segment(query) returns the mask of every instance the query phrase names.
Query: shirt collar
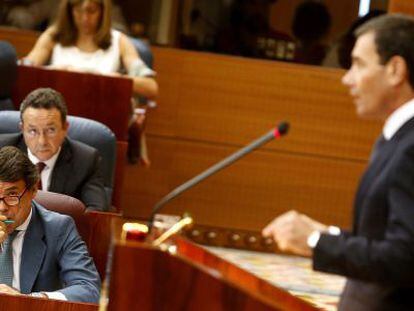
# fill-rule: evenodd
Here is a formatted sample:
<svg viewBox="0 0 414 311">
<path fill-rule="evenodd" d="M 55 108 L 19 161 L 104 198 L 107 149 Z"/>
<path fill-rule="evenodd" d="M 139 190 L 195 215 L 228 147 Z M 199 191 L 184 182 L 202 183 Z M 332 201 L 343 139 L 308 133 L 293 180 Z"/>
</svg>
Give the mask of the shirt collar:
<svg viewBox="0 0 414 311">
<path fill-rule="evenodd" d="M 383 135 L 386 140 L 390 140 L 403 125 L 409 120 L 414 117 L 414 99 L 411 100 L 404 104 L 394 111 L 387 119 L 384 125 L 383 130 Z"/>
<path fill-rule="evenodd" d="M 47 160 L 43 161 L 39 160 L 36 156 L 32 154 L 29 148 L 27 148 L 28 156 L 32 163 L 36 165 L 37 163 L 41 162 L 45 163 L 46 167 L 50 169 L 53 169 L 54 166 L 61 151 L 61 147 L 60 147 L 57 153 Z"/>
<path fill-rule="evenodd" d="M 33 210 L 31 206 L 30 211 L 30 212 L 28 216 L 24 222 L 19 226 L 15 228 L 15 230 L 20 231 L 26 231 L 31 219 Z"/>
</svg>

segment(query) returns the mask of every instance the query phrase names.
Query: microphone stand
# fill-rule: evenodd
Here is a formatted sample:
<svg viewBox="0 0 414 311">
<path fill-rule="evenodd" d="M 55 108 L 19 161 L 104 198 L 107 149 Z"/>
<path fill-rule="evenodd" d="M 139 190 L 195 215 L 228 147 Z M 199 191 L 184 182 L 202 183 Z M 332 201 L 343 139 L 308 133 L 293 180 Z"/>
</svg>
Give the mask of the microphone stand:
<svg viewBox="0 0 414 311">
<path fill-rule="evenodd" d="M 183 192 L 191 188 L 200 182 L 221 170 L 232 164 L 239 159 L 273 139 L 278 138 L 288 133 L 289 125 L 287 122 L 281 122 L 277 128 L 273 129 L 264 135 L 255 140 L 248 145 L 242 148 L 219 162 L 204 171 L 173 190 L 164 197 L 154 206 L 148 222 L 148 237 L 150 235 L 153 225 L 155 214 L 167 203 L 179 195 Z"/>
</svg>

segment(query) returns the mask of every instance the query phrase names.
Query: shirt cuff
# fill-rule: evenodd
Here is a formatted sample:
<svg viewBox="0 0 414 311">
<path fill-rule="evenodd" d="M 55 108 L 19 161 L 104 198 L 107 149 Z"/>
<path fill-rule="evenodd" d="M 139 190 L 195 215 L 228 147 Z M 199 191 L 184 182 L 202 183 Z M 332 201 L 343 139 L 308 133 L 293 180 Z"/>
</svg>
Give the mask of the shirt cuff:
<svg viewBox="0 0 414 311">
<path fill-rule="evenodd" d="M 307 240 L 307 243 L 309 247 L 313 249 L 316 245 L 320 238 L 320 231 L 313 231 L 309 236 Z"/>
<path fill-rule="evenodd" d="M 61 300 L 66 301 L 68 300 L 64 294 L 58 291 L 53 291 L 55 292 L 41 292 L 48 296 L 49 299 Z"/>
<path fill-rule="evenodd" d="M 341 231 L 339 227 L 335 226 L 329 226 L 328 228 L 328 232 L 330 235 L 334 235 L 337 236 L 341 234 Z"/>
<path fill-rule="evenodd" d="M 156 74 L 156 72 L 150 68 L 140 59 L 136 59 L 131 65 L 128 71 L 128 76 L 130 76 L 135 77 L 133 76 L 142 77 L 154 77 Z"/>
<path fill-rule="evenodd" d="M 320 238 L 321 232 L 319 231 L 313 231 L 309 236 L 307 240 L 307 243 L 310 248 L 315 248 Z M 340 235 L 341 231 L 339 227 L 333 226 L 329 226 L 327 232 L 331 235 L 336 235 L 334 236 Z"/>
</svg>

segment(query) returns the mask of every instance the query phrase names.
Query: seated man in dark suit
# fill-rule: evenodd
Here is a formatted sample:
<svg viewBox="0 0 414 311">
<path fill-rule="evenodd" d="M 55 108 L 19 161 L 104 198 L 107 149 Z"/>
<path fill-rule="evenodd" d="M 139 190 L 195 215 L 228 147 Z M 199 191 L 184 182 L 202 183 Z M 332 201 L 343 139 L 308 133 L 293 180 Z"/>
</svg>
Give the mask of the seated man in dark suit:
<svg viewBox="0 0 414 311">
<path fill-rule="evenodd" d="M 374 148 L 369 165 L 359 184 L 354 203 L 354 225 L 351 231 L 327 226 L 295 211 L 288 212 L 278 217 L 263 230 L 263 235 L 273 237 L 280 249 L 313 258 L 313 265 L 316 270 L 343 275 L 348 278 L 339 306 L 339 310 L 414 310 L 414 300 L 412 296 L 414 291 L 414 39 L 414 18 L 402 15 L 386 15 L 372 19 L 359 27 L 355 32 L 357 40 L 352 52 L 352 66 L 341 81 L 348 87 L 354 100 L 357 114 L 361 117 L 382 120 L 384 124 L 383 131 Z"/>
<path fill-rule="evenodd" d="M 21 127 L 22 133 L 0 135 L 0 147 L 11 145 L 17 147 L 27 154 L 32 162 L 37 165 L 40 172 L 41 180 L 39 187 L 43 190 L 65 194 L 81 200 L 89 210 L 108 210 L 108 204 L 101 169 L 101 159 L 97 150 L 89 146 L 66 137 L 69 125 L 66 119 L 67 113 L 67 107 L 61 94 L 51 88 L 41 88 L 33 91 L 24 99 L 20 107 L 21 115 Z"/>
<path fill-rule="evenodd" d="M 0 260 L 0 293 L 17 294 L 26 294 L 31 296 L 74 301 L 97 303 L 99 299 L 100 279 L 94 264 L 87 251 L 86 245 L 81 239 L 76 229 L 73 219 L 68 216 L 49 211 L 32 200 L 36 195 L 39 176 L 36 168 L 24 153 L 15 147 L 10 146 L 0 149 L 0 241 L 1 245 Z"/>
</svg>

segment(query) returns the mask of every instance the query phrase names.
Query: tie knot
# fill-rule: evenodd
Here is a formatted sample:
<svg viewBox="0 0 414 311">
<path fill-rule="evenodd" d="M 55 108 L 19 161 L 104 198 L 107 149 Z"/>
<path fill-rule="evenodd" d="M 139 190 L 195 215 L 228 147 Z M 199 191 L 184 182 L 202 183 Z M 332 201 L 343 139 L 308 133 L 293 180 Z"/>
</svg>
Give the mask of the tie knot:
<svg viewBox="0 0 414 311">
<path fill-rule="evenodd" d="M 37 168 L 39 173 L 40 174 L 46 166 L 47 165 L 43 162 L 38 162 L 36 165 Z"/>
</svg>

